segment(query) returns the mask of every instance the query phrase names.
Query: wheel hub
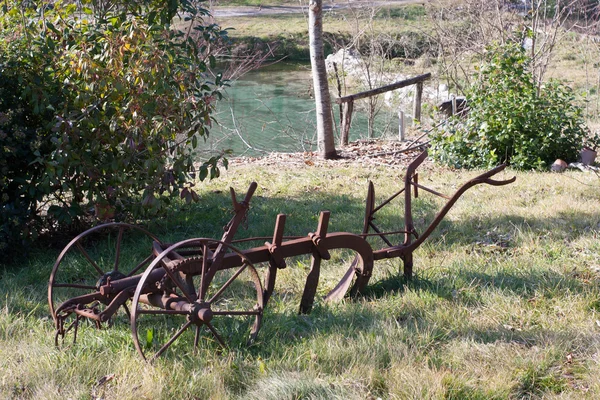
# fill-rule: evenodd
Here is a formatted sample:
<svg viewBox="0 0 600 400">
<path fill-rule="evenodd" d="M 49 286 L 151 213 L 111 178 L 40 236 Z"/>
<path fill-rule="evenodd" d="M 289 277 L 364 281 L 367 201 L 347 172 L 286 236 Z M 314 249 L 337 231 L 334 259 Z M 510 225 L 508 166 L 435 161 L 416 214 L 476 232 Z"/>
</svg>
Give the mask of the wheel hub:
<svg viewBox="0 0 600 400">
<path fill-rule="evenodd" d="M 211 309 L 209 304 L 205 303 L 196 303 L 193 308 L 191 314 L 190 319 L 191 317 L 192 322 L 199 324 L 204 323 L 208 323 L 212 320 L 214 315 Z"/>
</svg>

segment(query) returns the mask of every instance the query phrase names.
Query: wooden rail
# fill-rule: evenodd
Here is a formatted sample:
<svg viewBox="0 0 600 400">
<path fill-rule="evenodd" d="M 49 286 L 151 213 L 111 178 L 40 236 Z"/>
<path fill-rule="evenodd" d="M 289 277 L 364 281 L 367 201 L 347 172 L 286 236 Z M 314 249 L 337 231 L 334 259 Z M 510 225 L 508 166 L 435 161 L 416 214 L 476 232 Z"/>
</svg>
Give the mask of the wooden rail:
<svg viewBox="0 0 600 400">
<path fill-rule="evenodd" d="M 423 87 L 423 82 L 431 78 L 431 73 L 427 73 L 404 80 L 396 82 L 392 84 L 350 95 L 338 98 L 335 100 L 337 104 L 342 104 L 343 106 L 341 129 L 341 145 L 347 145 L 353 109 L 353 105 L 354 101 L 370 97 L 401 88 L 412 85 L 416 85 L 416 89 L 413 104 L 413 118 L 420 122 L 421 114 L 421 103 Z"/>
</svg>

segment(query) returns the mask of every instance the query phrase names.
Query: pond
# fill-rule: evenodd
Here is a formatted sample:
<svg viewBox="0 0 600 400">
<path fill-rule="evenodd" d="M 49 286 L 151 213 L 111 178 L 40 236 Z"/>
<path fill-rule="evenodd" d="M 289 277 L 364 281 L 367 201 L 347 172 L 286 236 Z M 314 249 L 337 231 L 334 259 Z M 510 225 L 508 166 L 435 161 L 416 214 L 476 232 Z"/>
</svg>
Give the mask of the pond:
<svg viewBox="0 0 600 400">
<path fill-rule="evenodd" d="M 217 121 L 210 130 L 210 137 L 202 147 L 212 153 L 225 149 L 231 149 L 234 155 L 242 155 L 257 156 L 272 152 L 293 152 L 316 151 L 316 127 L 315 104 L 312 95 L 312 78 L 309 64 L 287 63 L 280 62 L 248 73 L 234 82 L 227 88 L 224 99 L 220 101 L 214 116 Z M 375 137 L 386 135 L 398 135 L 398 118 L 396 112 L 382 108 L 376 118 L 375 129 Z M 355 111 L 349 140 L 354 140 L 366 137 L 367 133 L 366 113 L 357 105 Z M 333 103 L 334 112 L 336 136 L 339 135 L 339 106 Z"/>
</svg>

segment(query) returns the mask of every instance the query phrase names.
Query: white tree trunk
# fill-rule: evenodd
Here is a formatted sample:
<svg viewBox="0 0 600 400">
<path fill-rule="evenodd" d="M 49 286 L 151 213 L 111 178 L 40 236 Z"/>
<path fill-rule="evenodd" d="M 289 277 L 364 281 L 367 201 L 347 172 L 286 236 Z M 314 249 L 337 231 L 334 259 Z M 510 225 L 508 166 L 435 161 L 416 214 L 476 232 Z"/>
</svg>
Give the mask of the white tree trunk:
<svg viewBox="0 0 600 400">
<path fill-rule="evenodd" d="M 322 0 L 310 0 L 309 7 L 309 29 L 310 55 L 316 107 L 318 152 L 320 157 L 327 159 L 337 158 L 337 154 L 335 149 L 330 96 L 329 91 L 324 56 L 322 33 Z"/>
</svg>

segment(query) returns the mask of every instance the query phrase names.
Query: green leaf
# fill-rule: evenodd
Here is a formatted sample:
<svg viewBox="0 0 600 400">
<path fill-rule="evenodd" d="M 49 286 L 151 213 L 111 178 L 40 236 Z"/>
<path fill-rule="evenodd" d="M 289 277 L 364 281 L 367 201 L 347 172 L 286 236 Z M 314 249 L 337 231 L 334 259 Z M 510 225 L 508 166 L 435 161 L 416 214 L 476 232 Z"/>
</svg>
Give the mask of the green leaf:
<svg viewBox="0 0 600 400">
<path fill-rule="evenodd" d="M 204 165 L 200 167 L 200 171 L 199 176 L 200 181 L 204 181 L 208 175 L 208 168 L 205 166 L 207 165 Z"/>
<path fill-rule="evenodd" d="M 151 328 L 146 330 L 146 341 L 145 346 L 146 348 L 150 348 L 152 346 L 154 337 L 154 328 Z"/>
</svg>

